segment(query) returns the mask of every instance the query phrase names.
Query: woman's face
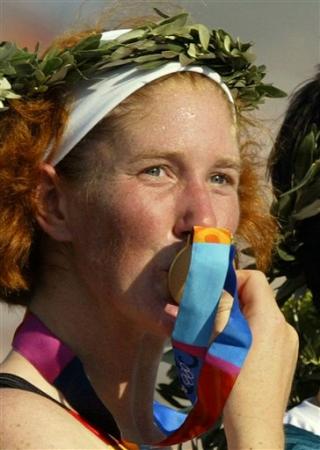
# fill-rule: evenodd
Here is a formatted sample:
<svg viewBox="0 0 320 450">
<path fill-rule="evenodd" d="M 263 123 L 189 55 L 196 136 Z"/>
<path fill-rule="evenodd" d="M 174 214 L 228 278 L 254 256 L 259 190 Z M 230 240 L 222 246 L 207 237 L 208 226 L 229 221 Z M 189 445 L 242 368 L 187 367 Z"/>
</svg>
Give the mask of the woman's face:
<svg viewBox="0 0 320 450">
<path fill-rule="evenodd" d="M 239 206 L 238 191 L 240 160 L 235 130 L 227 101 L 215 85 L 200 89 L 184 82 L 173 87 L 165 83 L 153 87 L 152 94 L 145 103 L 144 114 L 138 113 L 123 129 L 102 165 L 104 173 L 97 183 L 98 187 L 88 200 L 84 198 L 70 201 L 71 223 L 76 269 L 90 294 L 106 313 L 112 311 L 131 328 L 137 326 L 157 335 L 167 336 L 171 333 L 178 308 L 170 297 L 167 286 L 168 270 L 175 255 L 183 246 L 187 236 L 195 225 L 199 225 L 228 228 L 235 233 L 239 219 Z"/>
</svg>

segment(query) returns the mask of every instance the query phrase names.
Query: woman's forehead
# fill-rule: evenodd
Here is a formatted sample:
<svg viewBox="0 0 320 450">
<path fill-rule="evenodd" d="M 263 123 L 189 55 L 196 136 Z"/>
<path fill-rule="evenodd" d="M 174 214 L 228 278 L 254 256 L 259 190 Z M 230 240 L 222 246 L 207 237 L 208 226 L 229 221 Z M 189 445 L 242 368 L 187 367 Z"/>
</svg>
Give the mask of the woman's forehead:
<svg viewBox="0 0 320 450">
<path fill-rule="evenodd" d="M 146 123 L 152 124 L 155 128 L 164 130 L 180 124 L 182 125 L 197 121 L 198 128 L 214 120 L 215 124 L 227 129 L 234 126 L 233 106 L 216 83 L 212 81 L 197 85 L 189 82 L 173 81 L 169 78 L 163 82 L 141 88 L 141 92 L 132 95 L 132 99 L 128 99 L 129 106 L 132 105 L 129 109 L 129 114 L 124 116 L 129 125 L 132 120 L 134 124 L 133 130 L 138 129 Z M 193 132 L 184 126 L 184 132 Z M 206 88 L 198 89 L 199 85 L 205 86 Z"/>
<path fill-rule="evenodd" d="M 152 82 L 147 84 L 142 88 L 134 93 L 130 97 L 133 99 L 146 98 L 150 99 L 150 97 L 166 95 L 178 97 L 185 94 L 196 96 L 203 92 L 210 93 L 208 92 L 214 93 L 218 96 L 224 97 L 227 103 L 231 106 L 232 104 L 221 85 L 215 81 L 201 74 L 192 72 L 177 72 L 157 79 Z"/>
<path fill-rule="evenodd" d="M 228 158 L 239 159 L 239 153 L 236 132 L 233 118 L 226 98 L 216 88 L 198 91 L 192 85 L 178 84 L 175 89 L 162 84 L 155 86 L 154 90 L 149 90 L 149 95 L 138 98 L 137 106 L 122 118 L 125 126 L 119 126 L 116 135 L 117 149 L 121 149 L 121 153 L 124 157 L 128 151 L 133 154 L 150 154 L 151 148 L 155 155 L 178 152 L 184 149 L 194 150 L 207 149 L 219 150 L 222 154 L 227 154 Z"/>
</svg>

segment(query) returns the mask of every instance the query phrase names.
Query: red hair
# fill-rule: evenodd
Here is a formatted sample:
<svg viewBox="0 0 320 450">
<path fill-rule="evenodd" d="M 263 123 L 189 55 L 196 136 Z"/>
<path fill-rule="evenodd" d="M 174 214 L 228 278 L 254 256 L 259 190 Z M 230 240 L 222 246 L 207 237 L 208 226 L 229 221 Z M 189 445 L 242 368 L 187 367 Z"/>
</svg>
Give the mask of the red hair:
<svg viewBox="0 0 320 450">
<path fill-rule="evenodd" d="M 12 294 L 21 293 L 29 288 L 32 277 L 32 269 L 30 265 L 30 255 L 35 236 L 36 224 L 35 220 L 36 202 L 36 191 L 39 180 L 39 166 L 44 157 L 44 151 L 52 141 L 58 142 L 66 119 L 66 113 L 61 103 L 48 98 L 39 100 L 22 101 L 18 100 L 11 101 L 10 109 L 5 113 L 0 113 L 0 136 L 1 148 L 0 171 L 0 189 L 1 195 L 0 206 L 0 293 L 2 298 L 10 298 Z"/>
</svg>

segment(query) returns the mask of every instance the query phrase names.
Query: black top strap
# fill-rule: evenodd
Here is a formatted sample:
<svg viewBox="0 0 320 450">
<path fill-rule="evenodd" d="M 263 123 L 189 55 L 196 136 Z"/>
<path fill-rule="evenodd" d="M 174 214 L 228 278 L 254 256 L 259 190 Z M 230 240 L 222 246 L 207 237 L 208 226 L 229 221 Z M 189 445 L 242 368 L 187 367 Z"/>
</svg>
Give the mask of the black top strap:
<svg viewBox="0 0 320 450">
<path fill-rule="evenodd" d="M 115 421 L 110 413 L 103 405 L 94 392 L 86 377 L 84 377 L 81 368 L 75 359 L 68 369 L 57 381 L 54 385 L 60 390 L 60 386 L 65 386 L 67 395 L 65 397 L 75 410 L 92 426 L 104 435 L 109 436 L 113 436 L 117 439 L 120 439 L 120 432 Z M 14 374 L 6 373 L 0 373 L 0 388 L 7 388 L 18 389 L 35 393 L 44 397 L 54 402 L 64 409 L 71 411 L 68 407 L 62 404 L 23 378 Z"/>
<path fill-rule="evenodd" d="M 43 391 L 32 384 L 23 378 L 17 375 L 9 373 L 0 373 L 0 388 L 7 388 L 18 389 L 35 393 L 44 397 L 54 402 L 65 409 L 69 409 L 67 407 L 51 397 Z"/>
</svg>

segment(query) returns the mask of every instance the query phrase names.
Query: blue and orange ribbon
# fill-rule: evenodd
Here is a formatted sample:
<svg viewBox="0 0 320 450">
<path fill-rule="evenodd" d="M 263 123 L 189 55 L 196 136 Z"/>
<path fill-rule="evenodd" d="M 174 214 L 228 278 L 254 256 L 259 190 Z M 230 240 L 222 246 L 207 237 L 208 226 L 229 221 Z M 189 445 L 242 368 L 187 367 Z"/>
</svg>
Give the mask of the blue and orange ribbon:
<svg viewBox="0 0 320 450">
<path fill-rule="evenodd" d="M 167 437 L 157 445 L 166 446 L 186 441 L 202 434 L 210 429 L 221 415 L 227 399 L 243 364 L 251 344 L 251 333 L 247 323 L 240 310 L 237 289 L 236 277 L 233 262 L 235 252 L 231 234 L 228 230 L 214 228 L 194 227 L 192 249 L 190 266 L 172 337 L 172 343 L 181 386 L 192 404 L 192 410 L 187 414 L 176 411 L 169 407 L 155 403 L 154 411 L 155 421 Z M 211 338 L 218 306 L 223 290 L 227 291 L 233 298 L 233 303 L 228 321 L 222 332 L 211 343 Z"/>
</svg>

